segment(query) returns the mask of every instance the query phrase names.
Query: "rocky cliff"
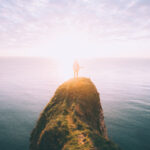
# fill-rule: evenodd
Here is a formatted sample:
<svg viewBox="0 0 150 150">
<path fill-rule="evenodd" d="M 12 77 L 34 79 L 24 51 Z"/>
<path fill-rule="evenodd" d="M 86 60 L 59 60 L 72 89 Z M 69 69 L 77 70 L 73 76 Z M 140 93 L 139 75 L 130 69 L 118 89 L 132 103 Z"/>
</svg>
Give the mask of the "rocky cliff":
<svg viewBox="0 0 150 150">
<path fill-rule="evenodd" d="M 84 78 L 80 78 L 76 79 L 72 79 L 66 82 L 59 86 L 54 95 L 41 114 L 37 123 L 31 134 L 30 141 L 30 150 L 119 150 L 120 148 L 115 144 L 108 139 L 106 127 L 104 121 L 103 111 L 101 106 L 99 94 L 96 88 L 90 79 Z"/>
</svg>

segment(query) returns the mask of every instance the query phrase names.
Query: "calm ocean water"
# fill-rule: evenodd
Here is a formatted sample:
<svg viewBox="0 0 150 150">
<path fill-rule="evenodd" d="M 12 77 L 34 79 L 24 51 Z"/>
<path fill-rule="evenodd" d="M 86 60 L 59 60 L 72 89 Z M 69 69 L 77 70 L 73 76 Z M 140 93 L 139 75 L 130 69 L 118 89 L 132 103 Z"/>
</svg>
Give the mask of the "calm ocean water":
<svg viewBox="0 0 150 150">
<path fill-rule="evenodd" d="M 103 107 L 106 125 L 108 130 L 109 137 L 115 142 L 124 150 L 150 150 L 150 78 L 150 59 L 98 59 L 92 60 L 83 60 L 79 61 L 83 68 L 80 72 L 80 76 L 90 77 L 95 84 L 100 93 L 101 101 Z M 0 150 L 29 150 L 29 140 L 30 134 L 40 113 L 51 97 L 58 86 L 65 81 L 60 71 L 60 64 L 50 59 L 34 58 L 0 58 Z"/>
</svg>

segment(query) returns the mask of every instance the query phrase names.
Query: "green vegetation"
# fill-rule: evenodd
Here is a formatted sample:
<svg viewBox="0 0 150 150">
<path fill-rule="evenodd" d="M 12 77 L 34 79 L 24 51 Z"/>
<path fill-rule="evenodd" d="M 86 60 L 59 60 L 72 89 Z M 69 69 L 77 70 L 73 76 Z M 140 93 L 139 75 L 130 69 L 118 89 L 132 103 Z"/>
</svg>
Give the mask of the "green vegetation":
<svg viewBox="0 0 150 150">
<path fill-rule="evenodd" d="M 31 134 L 30 141 L 30 150 L 91 150 L 119 150 L 120 148 L 115 144 L 108 139 L 107 134 L 106 128 L 104 122 L 103 111 L 101 106 L 100 101 L 99 95 L 93 83 L 89 79 L 85 78 L 80 78 L 76 79 L 72 79 L 66 82 L 59 87 L 56 91 L 54 95 L 41 114 L 37 123 Z"/>
</svg>

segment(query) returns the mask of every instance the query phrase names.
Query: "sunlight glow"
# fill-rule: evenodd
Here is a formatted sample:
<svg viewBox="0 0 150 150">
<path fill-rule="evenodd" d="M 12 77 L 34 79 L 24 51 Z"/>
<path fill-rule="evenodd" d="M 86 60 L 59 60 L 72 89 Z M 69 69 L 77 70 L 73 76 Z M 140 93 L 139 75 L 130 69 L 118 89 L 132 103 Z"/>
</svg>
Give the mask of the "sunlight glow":
<svg viewBox="0 0 150 150">
<path fill-rule="evenodd" d="M 72 78 L 74 74 L 73 73 L 73 67 L 74 59 L 72 58 L 63 58 L 65 59 L 60 59 L 58 60 L 59 64 L 59 68 L 61 76 L 63 80 L 67 80 L 68 78 Z"/>
<path fill-rule="evenodd" d="M 56 58 L 58 63 L 59 61 L 60 72 L 61 76 L 64 80 L 70 78 L 74 76 L 73 69 L 73 64 L 75 60 L 89 56 L 88 51 L 89 53 L 90 43 L 88 40 L 88 36 L 83 34 L 83 33 L 76 30 L 70 30 L 70 31 L 63 33 L 59 33 L 54 36 L 52 40 L 53 42 L 49 44 L 45 45 L 46 47 L 47 45 L 46 49 L 49 49 L 46 53 L 47 56 L 51 57 L 51 51 L 53 51 L 53 55 L 55 55 L 55 60 Z"/>
<path fill-rule="evenodd" d="M 47 36 L 43 42 L 37 47 L 37 55 L 43 56 L 47 56 L 60 59 L 65 59 L 63 60 L 69 59 L 70 61 L 70 59 L 91 57 L 92 54 L 95 54 L 91 51 L 94 49 L 94 45 L 93 42 L 87 33 L 83 32 L 78 29 L 74 28 L 75 29 L 69 29 L 67 32 L 65 29 L 62 31 L 58 30 L 58 32 L 56 29 L 55 33 L 50 36 Z M 40 50 L 43 49 L 43 51 Z"/>
</svg>

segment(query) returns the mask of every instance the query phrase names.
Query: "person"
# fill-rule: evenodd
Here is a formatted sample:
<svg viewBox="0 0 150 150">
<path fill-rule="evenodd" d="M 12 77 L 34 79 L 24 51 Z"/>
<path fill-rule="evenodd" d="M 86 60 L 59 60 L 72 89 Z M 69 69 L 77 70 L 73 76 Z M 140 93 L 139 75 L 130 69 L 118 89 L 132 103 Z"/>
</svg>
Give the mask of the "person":
<svg viewBox="0 0 150 150">
<path fill-rule="evenodd" d="M 78 78 L 78 73 L 80 69 L 80 67 L 77 61 L 75 61 L 73 65 L 74 74 L 74 78 Z"/>
</svg>

